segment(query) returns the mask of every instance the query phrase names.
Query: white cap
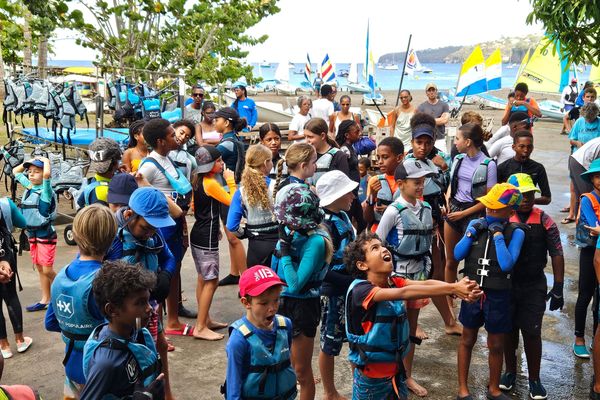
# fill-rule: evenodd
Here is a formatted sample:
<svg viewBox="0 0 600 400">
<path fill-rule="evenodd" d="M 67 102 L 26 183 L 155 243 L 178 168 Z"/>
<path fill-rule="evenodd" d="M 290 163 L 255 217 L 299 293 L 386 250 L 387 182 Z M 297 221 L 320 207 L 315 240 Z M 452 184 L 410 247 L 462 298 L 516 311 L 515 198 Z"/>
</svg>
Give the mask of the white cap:
<svg viewBox="0 0 600 400">
<path fill-rule="evenodd" d="M 332 170 L 322 175 L 317 182 L 316 187 L 317 194 L 320 199 L 320 207 L 326 207 L 344 195 L 354 190 L 358 185 L 358 183 L 352 180 L 344 173 L 338 170 Z"/>
</svg>

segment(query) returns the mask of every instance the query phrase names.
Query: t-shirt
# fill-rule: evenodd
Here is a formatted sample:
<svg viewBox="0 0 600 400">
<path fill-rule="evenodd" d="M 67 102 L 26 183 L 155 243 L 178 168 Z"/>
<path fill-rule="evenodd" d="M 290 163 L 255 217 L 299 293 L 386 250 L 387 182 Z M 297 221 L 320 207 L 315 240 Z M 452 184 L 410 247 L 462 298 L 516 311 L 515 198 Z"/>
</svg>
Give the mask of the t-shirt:
<svg viewBox="0 0 600 400">
<path fill-rule="evenodd" d="M 449 107 L 447 103 L 438 99 L 435 104 L 431 104 L 428 100 L 424 102 L 418 106 L 417 111 L 425 113 L 435 118 L 439 118 L 443 114 L 449 112 Z M 437 125 L 436 128 L 436 139 L 441 139 L 445 138 L 445 125 Z"/>
<path fill-rule="evenodd" d="M 531 176 L 533 182 L 540 190 L 542 196 L 551 197 L 551 192 L 546 171 L 542 164 L 533 160 L 529 159 L 523 162 L 518 161 L 513 158 L 503 163 L 498 165 L 497 170 L 498 182 L 506 182 L 511 175 L 517 173 L 525 173 Z"/>
<path fill-rule="evenodd" d="M 574 124 L 569 135 L 569 139 L 585 143 L 600 136 L 600 118 L 597 117 L 593 122 L 589 122 L 584 119 L 586 118 L 580 117 Z"/>
<path fill-rule="evenodd" d="M 310 112 L 311 115 L 316 118 L 320 118 L 324 119 L 329 124 L 329 118 L 334 112 L 334 108 L 332 102 L 325 98 L 321 98 L 313 102 L 312 108 Z"/>
<path fill-rule="evenodd" d="M 514 140 L 510 135 L 503 137 L 495 142 L 492 146 L 487 146 L 490 157 L 495 158 L 498 165 L 514 157 L 515 156 L 515 152 L 512 147 Z"/>
<path fill-rule="evenodd" d="M 471 158 L 467 155 L 465 155 L 460 165 L 460 169 L 458 171 L 458 184 L 457 191 L 454 197 L 458 202 L 473 202 L 474 200 L 471 195 L 472 184 L 472 180 L 476 170 L 486 157 L 482 152 L 478 152 L 477 155 Z M 487 179 L 486 186 L 488 189 L 494 186 L 497 182 L 497 167 L 495 162 L 489 162 L 487 169 Z M 457 159 L 452 162 L 456 163 Z"/>
<path fill-rule="evenodd" d="M 170 195 L 174 191 L 169 181 L 154 163 L 150 162 L 143 162 L 138 170 L 148 181 L 151 185 L 165 194 Z M 159 155 L 156 151 L 152 151 L 148 157 L 150 157 L 157 161 L 164 169 L 168 173 L 173 177 L 177 177 L 177 170 L 169 158 L 165 156 Z"/>
<path fill-rule="evenodd" d="M 306 114 L 308 115 L 303 115 L 299 113 L 298 113 L 296 114 L 295 114 L 290 123 L 289 128 L 290 131 L 296 131 L 298 134 L 303 135 L 304 126 L 312 117 L 311 113 Z M 303 139 L 298 139 L 293 142 L 302 142 L 305 140 Z"/>
<path fill-rule="evenodd" d="M 190 104 L 185 107 L 185 119 L 189 120 L 195 124 L 199 124 L 202 120 L 202 110 L 200 109 L 195 109 L 192 104 Z"/>
<path fill-rule="evenodd" d="M 564 107 L 566 105 L 574 105 L 576 98 L 577 100 L 579 90 L 576 85 L 568 85 L 570 86 L 565 86 L 565 87 L 562 92 L 561 99 L 561 103 Z"/>
<path fill-rule="evenodd" d="M 591 162 L 600 157 L 600 137 L 591 140 L 586 143 L 578 149 L 571 155 L 578 163 L 582 165 L 585 170 L 588 170 Z"/>
<path fill-rule="evenodd" d="M 507 136 L 510 135 L 510 128 L 508 124 L 499 128 L 485 144 L 488 149 L 497 141 L 502 138 Z"/>
<path fill-rule="evenodd" d="M 240 118 L 245 118 L 249 127 L 251 128 L 255 126 L 258 119 L 258 115 L 255 102 L 251 98 L 247 98 L 244 100 L 235 100 L 231 105 L 231 107 L 237 110 Z"/>
</svg>

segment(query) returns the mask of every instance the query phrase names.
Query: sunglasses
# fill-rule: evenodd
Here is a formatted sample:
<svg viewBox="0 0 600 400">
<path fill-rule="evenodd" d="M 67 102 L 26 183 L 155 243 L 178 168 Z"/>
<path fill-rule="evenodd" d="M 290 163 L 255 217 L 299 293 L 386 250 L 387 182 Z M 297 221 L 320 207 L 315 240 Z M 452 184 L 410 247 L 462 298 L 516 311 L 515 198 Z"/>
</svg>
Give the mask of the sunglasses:
<svg viewBox="0 0 600 400">
<path fill-rule="evenodd" d="M 194 93 L 193 92 L 192 97 L 204 97 L 204 94 L 200 93 Z"/>
<path fill-rule="evenodd" d="M 400 99 L 409 99 L 409 96 L 400 96 Z"/>
</svg>

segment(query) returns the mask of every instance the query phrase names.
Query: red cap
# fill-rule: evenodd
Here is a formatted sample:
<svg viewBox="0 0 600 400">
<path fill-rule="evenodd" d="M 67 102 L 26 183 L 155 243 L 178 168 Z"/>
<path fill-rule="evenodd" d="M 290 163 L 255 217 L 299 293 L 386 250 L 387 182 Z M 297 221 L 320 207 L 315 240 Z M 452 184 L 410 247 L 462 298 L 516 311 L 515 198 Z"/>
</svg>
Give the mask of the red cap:
<svg viewBox="0 0 600 400">
<path fill-rule="evenodd" d="M 253 296 L 257 296 L 261 294 L 270 287 L 278 285 L 285 285 L 273 270 L 265 266 L 257 265 L 246 270 L 241 276 L 239 283 L 239 287 L 240 295 L 243 297 L 247 295 Z"/>
</svg>

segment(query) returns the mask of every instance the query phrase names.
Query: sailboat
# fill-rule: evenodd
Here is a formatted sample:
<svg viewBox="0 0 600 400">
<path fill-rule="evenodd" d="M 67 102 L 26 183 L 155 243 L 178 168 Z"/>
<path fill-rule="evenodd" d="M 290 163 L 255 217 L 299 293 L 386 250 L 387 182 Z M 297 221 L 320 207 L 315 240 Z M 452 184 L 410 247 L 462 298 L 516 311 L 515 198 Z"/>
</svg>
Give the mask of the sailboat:
<svg viewBox="0 0 600 400">
<path fill-rule="evenodd" d="M 590 72 L 590 74 L 588 80 L 594 82 L 594 84 L 599 85 L 600 83 L 600 63 L 598 64 L 592 65 Z"/>
<path fill-rule="evenodd" d="M 412 48 L 409 52 L 406 62 L 405 75 L 411 75 L 417 72 L 427 73 L 431 73 L 432 70 L 422 65 L 420 62 L 416 52 Z"/>
<path fill-rule="evenodd" d="M 374 60 L 373 55 L 369 48 L 369 24 L 367 29 L 366 48 L 366 57 L 364 69 L 364 73 L 367 78 L 368 85 L 370 89 L 370 93 L 366 93 L 363 95 L 362 104 L 371 105 L 385 105 L 386 103 L 385 97 L 380 93 L 376 93 L 375 90 L 376 85 L 375 82 L 375 64 Z"/>
<path fill-rule="evenodd" d="M 275 78 L 278 82 L 275 86 L 275 91 L 277 95 L 295 96 L 298 88 L 296 86 L 289 84 L 289 73 L 288 62 L 284 61 L 279 63 L 275 73 Z"/>
<path fill-rule="evenodd" d="M 351 94 L 355 92 L 358 93 L 368 93 L 372 90 L 364 83 L 360 83 L 358 77 L 358 66 L 356 63 L 352 63 L 349 70 L 349 74 L 347 78 L 348 82 L 346 86 L 348 90 Z"/>
<path fill-rule="evenodd" d="M 385 70 L 398 70 L 399 68 L 397 64 L 386 64 L 380 69 Z"/>
<path fill-rule="evenodd" d="M 469 95 L 474 95 L 486 92 L 487 90 L 485 60 L 480 46 L 476 46 L 472 52 L 467 58 L 462 65 L 457 83 L 456 93 L 456 97 L 460 97 Z"/>
<path fill-rule="evenodd" d="M 497 90 L 501 89 L 502 65 L 502 61 L 501 52 L 499 48 L 498 48 L 486 59 L 485 64 L 485 71 L 486 79 L 487 91 Z"/>
</svg>

